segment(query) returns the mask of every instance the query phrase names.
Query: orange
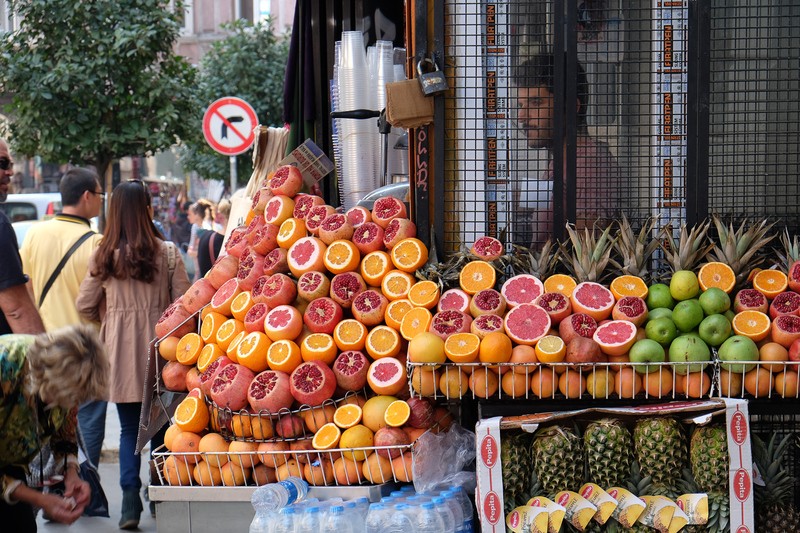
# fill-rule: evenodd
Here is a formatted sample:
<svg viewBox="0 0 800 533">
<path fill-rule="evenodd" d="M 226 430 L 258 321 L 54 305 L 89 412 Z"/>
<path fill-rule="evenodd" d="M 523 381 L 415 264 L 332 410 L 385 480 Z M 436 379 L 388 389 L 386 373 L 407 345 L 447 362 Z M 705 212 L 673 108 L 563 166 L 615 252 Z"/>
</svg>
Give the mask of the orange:
<svg viewBox="0 0 800 533">
<path fill-rule="evenodd" d="M 356 271 L 359 267 L 361 257 L 358 249 L 352 241 L 348 240 L 336 240 L 329 245 L 325 251 L 323 262 L 326 268 L 333 274 L 339 274 L 345 272 Z"/>
<path fill-rule="evenodd" d="M 445 368 L 445 372 L 440 376 L 439 383 L 439 389 L 446 399 L 460 399 L 469 388 L 469 379 L 467 374 L 455 367 Z"/>
<path fill-rule="evenodd" d="M 322 459 L 311 462 L 306 462 L 303 466 L 303 470 L 304 476 L 310 485 L 315 486 L 331 486 L 335 485 L 335 477 L 331 458 L 323 457 Z"/>
<path fill-rule="evenodd" d="M 331 367 L 338 354 L 338 350 L 333 338 L 331 335 L 324 333 L 311 333 L 305 337 L 300 345 L 300 351 L 303 361 L 319 360 Z"/>
<path fill-rule="evenodd" d="M 761 368 L 754 368 L 746 373 L 744 377 L 744 388 L 746 392 L 757 398 L 762 397 L 767 397 L 770 393 L 772 389 L 772 375 L 767 369 Z"/>
<path fill-rule="evenodd" d="M 368 331 L 364 324 L 354 319 L 344 319 L 335 326 L 333 333 L 334 342 L 341 351 L 355 350 L 362 350 L 365 345 Z"/>
<path fill-rule="evenodd" d="M 210 364 L 221 356 L 226 354 L 216 343 L 211 342 L 203 347 L 196 363 L 198 369 L 201 373 L 205 371 Z"/>
<path fill-rule="evenodd" d="M 384 420 L 387 425 L 391 427 L 401 427 L 407 422 L 410 417 L 411 411 L 410 406 L 403 400 L 396 400 L 389 404 L 384 414 Z"/>
<path fill-rule="evenodd" d="M 395 269 L 387 273 L 383 278 L 381 282 L 381 291 L 389 301 L 406 298 L 410 289 L 415 282 L 414 277 L 410 274 L 401 270 Z"/>
<path fill-rule="evenodd" d="M 308 429 L 311 433 L 314 433 L 325 424 L 331 422 L 336 409 L 334 405 L 328 403 L 320 406 L 316 406 L 306 409 L 300 411 L 300 415 L 303 419 Z"/>
<path fill-rule="evenodd" d="M 238 333 L 244 331 L 244 324 L 236 319 L 232 318 L 225 321 L 220 327 L 217 332 L 216 339 L 216 344 L 223 350 L 227 350 L 228 346 Z"/>
<path fill-rule="evenodd" d="M 761 312 L 753 310 L 745 310 L 735 315 L 732 321 L 732 325 L 733 329 L 736 334 L 745 336 L 757 342 L 765 338 L 769 334 L 771 327 L 770 318 L 765 314 Z"/>
<path fill-rule="evenodd" d="M 559 363 L 564 361 L 566 354 L 566 344 L 561 338 L 555 335 L 546 335 L 538 341 L 534 348 L 538 361 L 542 363 Z"/>
<path fill-rule="evenodd" d="M 512 355 L 509 362 L 515 364 L 511 368 L 512 373 L 519 373 L 527 375 L 533 369 L 532 365 L 540 362 L 538 358 L 534 347 L 527 345 L 516 345 L 512 350 Z"/>
<path fill-rule="evenodd" d="M 200 433 L 206 429 L 210 418 L 208 408 L 203 400 L 194 396 L 186 396 L 176 408 L 174 416 L 175 424 L 183 431 L 187 431 L 195 433 Z"/>
<path fill-rule="evenodd" d="M 205 461 L 200 461 L 193 467 L 192 475 L 195 481 L 201 486 L 218 486 L 222 485 L 222 476 L 219 468 L 211 465 Z"/>
<path fill-rule="evenodd" d="M 556 374 L 549 368 L 542 369 L 532 373 L 530 383 L 533 394 L 539 398 L 552 398 L 555 390 L 555 378 Z"/>
<path fill-rule="evenodd" d="M 180 342 L 180 337 L 174 336 L 169 336 L 161 340 L 158 344 L 158 351 L 162 358 L 168 361 L 172 361 L 176 360 L 176 351 L 179 340 Z"/>
<path fill-rule="evenodd" d="M 348 459 L 356 461 L 363 461 L 372 450 L 365 449 L 373 446 L 374 440 L 374 434 L 371 429 L 362 424 L 358 424 L 350 428 L 346 429 L 341 435 L 340 441 L 342 449 L 347 449 L 347 451 L 340 452 L 342 456 Z M 335 424 L 331 424 L 335 427 Z"/>
<path fill-rule="evenodd" d="M 173 424 L 169 426 L 164 435 L 164 444 L 167 450 L 173 451 L 172 445 L 173 441 L 182 431 L 177 425 Z"/>
<path fill-rule="evenodd" d="M 501 380 L 501 386 L 503 393 L 512 398 L 524 398 L 528 396 L 529 386 L 528 378 L 523 374 L 511 372 L 506 372 Z"/>
<path fill-rule="evenodd" d="M 630 399 L 635 397 L 642 389 L 643 385 L 641 375 L 629 366 L 624 368 L 621 368 L 614 378 L 614 389 L 617 395 L 621 398 Z"/>
<path fill-rule="evenodd" d="M 743 374 L 739 372 L 730 372 L 724 369 L 720 369 L 719 374 L 720 395 L 723 397 L 741 397 L 743 390 Z"/>
<path fill-rule="evenodd" d="M 499 388 L 499 379 L 498 374 L 486 367 L 480 367 L 475 369 L 469 377 L 469 387 L 473 394 L 473 397 L 487 399 L 496 394 Z"/>
<path fill-rule="evenodd" d="M 362 419 L 362 409 L 359 405 L 353 404 L 346 404 L 338 407 L 334 413 L 333 418 L 333 422 L 340 428 L 347 429 L 360 423 Z"/>
<path fill-rule="evenodd" d="M 575 371 L 562 373 L 558 380 L 558 390 L 568 399 L 579 399 L 586 389 L 586 380 L 584 376 Z"/>
<path fill-rule="evenodd" d="M 427 367 L 414 367 L 409 378 L 412 389 L 419 395 L 425 397 L 434 396 L 437 390 L 439 377 L 437 371 Z"/>
<path fill-rule="evenodd" d="M 200 455 L 195 453 L 198 449 L 201 438 L 198 434 L 188 431 L 184 431 L 177 435 L 176 435 L 173 441 L 173 448 L 175 453 L 184 454 L 181 459 L 191 463 L 195 463 L 201 459 Z"/>
<path fill-rule="evenodd" d="M 243 321 L 246 314 L 255 303 L 252 298 L 251 291 L 243 291 L 234 298 L 231 304 L 231 313 L 233 317 L 238 320 Z"/>
<path fill-rule="evenodd" d="M 690 372 L 684 375 L 677 375 L 676 380 L 681 382 L 679 386 L 676 383 L 676 388 L 680 388 L 687 397 L 692 398 L 701 398 L 707 395 L 710 389 L 712 379 L 704 372 L 700 371 L 695 372 Z"/>
<path fill-rule="evenodd" d="M 775 342 L 770 342 L 762 345 L 759 349 L 759 359 L 762 363 L 761 366 L 772 372 L 780 372 L 784 370 L 789 359 L 789 352 L 785 347 Z"/>
<path fill-rule="evenodd" d="M 179 363 L 190 366 L 195 364 L 199 357 L 201 351 L 204 345 L 203 341 L 199 334 L 191 332 L 183 336 L 178 343 L 176 350 L 176 359 Z"/>
<path fill-rule="evenodd" d="M 432 316 L 430 311 L 423 307 L 415 307 L 407 312 L 403 317 L 399 330 L 404 339 L 409 341 L 422 332 L 427 332 L 432 320 Z"/>
<path fill-rule="evenodd" d="M 648 293 L 648 285 L 639 277 L 631 275 L 622 275 L 615 278 L 611 283 L 609 287 L 616 300 L 618 300 L 625 296 L 637 296 L 646 300 Z"/>
<path fill-rule="evenodd" d="M 510 360 L 513 348 L 511 339 L 503 332 L 497 331 L 488 334 L 480 341 L 479 354 L 479 361 L 485 363 L 504 363 Z"/>
<path fill-rule="evenodd" d="M 278 246 L 284 249 L 287 249 L 298 240 L 304 237 L 308 236 L 308 234 L 304 220 L 295 218 L 288 218 L 281 223 L 276 239 Z"/>
<path fill-rule="evenodd" d="M 359 461 L 355 461 L 342 457 L 337 457 L 333 463 L 333 470 L 336 483 L 341 486 L 346 486 L 359 484 L 361 481 L 361 477 L 362 463 Z"/>
<path fill-rule="evenodd" d="M 413 237 L 402 240 L 391 249 L 391 258 L 392 262 L 396 268 L 406 272 L 413 272 L 420 268 L 427 262 L 428 256 L 428 249 L 419 239 Z"/>
<path fill-rule="evenodd" d="M 386 357 L 395 357 L 400 351 L 401 345 L 400 334 L 394 329 L 384 325 L 377 325 L 367 335 L 365 347 L 368 354 L 375 360 Z"/>
<path fill-rule="evenodd" d="M 221 324 L 227 320 L 226 316 L 220 313 L 211 310 L 202 320 L 200 335 L 205 343 L 214 342 L 216 338 L 216 334 Z"/>
<path fill-rule="evenodd" d="M 437 305 L 440 294 L 439 286 L 435 282 L 428 280 L 423 280 L 415 283 L 410 289 L 408 293 L 408 300 L 415 306 L 431 309 Z"/>
<path fill-rule="evenodd" d="M 392 463 L 390 459 L 376 453 L 373 453 L 366 458 L 362 465 L 362 472 L 364 476 L 370 483 L 379 484 L 393 481 L 392 467 Z"/>
<path fill-rule="evenodd" d="M 258 447 L 258 443 L 241 441 L 232 441 L 229 445 L 229 462 L 235 465 L 246 468 L 252 468 L 259 460 L 256 454 Z"/>
<path fill-rule="evenodd" d="M 782 398 L 798 398 L 798 390 L 800 387 L 800 379 L 797 371 L 786 369 L 788 370 L 776 374 L 774 378 L 774 389 Z"/>
<path fill-rule="evenodd" d="M 243 330 L 238 332 L 228 346 L 226 350 L 226 354 L 228 358 L 232 360 L 233 362 L 238 363 L 238 359 L 237 352 L 238 345 L 247 334 L 247 331 Z"/>
<path fill-rule="evenodd" d="M 569 298 L 577 284 L 574 278 L 565 274 L 553 274 L 544 281 L 544 292 L 557 292 Z"/>
<path fill-rule="evenodd" d="M 191 476 L 189 464 L 177 456 L 171 455 L 164 461 L 163 470 L 163 475 L 169 485 L 174 485 L 187 486 L 191 484 Z"/>
<path fill-rule="evenodd" d="M 389 302 L 385 312 L 384 320 L 387 325 L 397 330 L 400 330 L 403 317 L 415 306 L 407 299 L 400 299 Z"/>
<path fill-rule="evenodd" d="M 269 367 L 274 370 L 290 373 L 303 362 L 301 354 L 300 348 L 294 341 L 286 339 L 282 339 L 274 342 L 268 346 L 266 356 Z"/>
<path fill-rule="evenodd" d="M 387 252 L 379 250 L 366 254 L 361 261 L 359 270 L 363 278 L 368 285 L 377 287 L 380 286 L 383 278 L 393 267 L 391 258 Z"/>
<path fill-rule="evenodd" d="M 788 278 L 783 272 L 776 270 L 762 270 L 753 277 L 752 283 L 753 288 L 764 294 L 767 298 L 772 299 L 786 289 L 788 285 Z"/>
<path fill-rule="evenodd" d="M 700 288 L 705 291 L 713 287 L 719 288 L 727 293 L 731 292 L 735 285 L 736 277 L 731 267 L 724 263 L 718 262 L 709 262 L 702 266 L 698 274 L 698 280 Z"/>
<path fill-rule="evenodd" d="M 456 333 L 451 335 L 445 340 L 444 349 L 446 355 L 449 360 L 455 363 L 472 363 L 477 359 L 481 343 L 481 339 L 476 335 L 472 333 Z"/>
<path fill-rule="evenodd" d="M 200 439 L 198 449 L 201 453 L 202 459 L 211 465 L 218 468 L 227 462 L 229 458 L 224 454 L 228 451 L 229 445 L 219 433 L 212 433 L 207 434 Z"/>
<path fill-rule="evenodd" d="M 668 368 L 660 366 L 658 370 L 643 375 L 643 388 L 647 397 L 660 398 L 665 398 L 669 396 L 673 388 L 673 372 Z"/>
<path fill-rule="evenodd" d="M 255 373 L 259 373 L 269 368 L 268 362 L 266 357 L 268 348 L 271 342 L 264 332 L 258 331 L 254 331 L 246 334 L 236 347 L 236 355 L 238 363 L 250 369 Z"/>
<path fill-rule="evenodd" d="M 496 272 L 493 266 L 486 261 L 476 260 L 468 263 L 463 267 L 459 275 L 459 282 L 460 288 L 469 295 L 473 295 L 482 290 L 494 288 L 496 280 Z"/>
</svg>

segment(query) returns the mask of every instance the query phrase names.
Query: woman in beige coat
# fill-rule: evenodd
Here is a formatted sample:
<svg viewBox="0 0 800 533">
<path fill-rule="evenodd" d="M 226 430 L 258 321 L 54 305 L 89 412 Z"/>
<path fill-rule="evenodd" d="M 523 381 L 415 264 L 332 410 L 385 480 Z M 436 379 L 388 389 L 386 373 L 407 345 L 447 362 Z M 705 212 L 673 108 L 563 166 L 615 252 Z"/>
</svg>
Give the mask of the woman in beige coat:
<svg viewBox="0 0 800 533">
<path fill-rule="evenodd" d="M 119 185 L 113 191 L 104 238 L 90 260 L 87 276 L 82 283 L 76 304 L 80 313 L 93 320 L 101 320 L 100 336 L 107 348 L 111 365 L 109 384 L 109 401 L 116 403 L 121 427 L 119 456 L 120 464 L 120 484 L 123 492 L 122 515 L 119 525 L 121 529 L 137 528 L 143 506 L 140 497 L 140 457 L 135 451 L 149 343 L 157 321 L 166 307 L 187 290 L 190 284 L 180 256 L 167 250 L 173 244 L 165 242 L 153 224 L 150 196 L 143 182 L 130 180 Z M 171 266 L 169 256 L 178 257 Z"/>
</svg>

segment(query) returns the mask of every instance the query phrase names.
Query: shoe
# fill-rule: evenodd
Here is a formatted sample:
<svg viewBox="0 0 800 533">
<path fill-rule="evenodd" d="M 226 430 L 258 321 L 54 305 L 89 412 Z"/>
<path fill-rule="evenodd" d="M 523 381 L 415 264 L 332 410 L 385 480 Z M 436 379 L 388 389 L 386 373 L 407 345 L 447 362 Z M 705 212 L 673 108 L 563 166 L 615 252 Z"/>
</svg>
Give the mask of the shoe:
<svg viewBox="0 0 800 533">
<path fill-rule="evenodd" d="M 119 524 L 119 529 L 126 530 L 130 530 L 138 528 L 141 514 L 143 507 L 142 502 L 136 489 L 124 489 L 121 514 L 121 518 Z"/>
</svg>

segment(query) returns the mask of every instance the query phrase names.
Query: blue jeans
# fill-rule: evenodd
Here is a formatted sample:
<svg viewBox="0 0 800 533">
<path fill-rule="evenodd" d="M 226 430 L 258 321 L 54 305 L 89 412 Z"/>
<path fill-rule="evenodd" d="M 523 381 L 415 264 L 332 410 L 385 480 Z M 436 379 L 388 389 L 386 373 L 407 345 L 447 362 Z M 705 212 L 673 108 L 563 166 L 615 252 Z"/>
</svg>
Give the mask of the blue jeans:
<svg viewBox="0 0 800 533">
<path fill-rule="evenodd" d="M 116 406 L 118 411 L 120 423 L 120 444 L 119 453 L 120 475 L 120 485 L 123 491 L 131 489 L 140 490 L 142 483 L 139 475 L 141 467 L 141 456 L 136 453 L 136 447 L 141 407 L 142 403 L 137 402 L 133 403 L 117 403 Z M 151 451 L 162 444 L 166 427 L 164 427 L 150 440 Z"/>
<path fill-rule="evenodd" d="M 91 401 L 80 406 L 78 413 L 78 419 L 80 430 L 86 446 L 86 451 L 89 459 L 96 468 L 99 464 L 104 437 L 107 405 L 107 401 Z"/>
</svg>

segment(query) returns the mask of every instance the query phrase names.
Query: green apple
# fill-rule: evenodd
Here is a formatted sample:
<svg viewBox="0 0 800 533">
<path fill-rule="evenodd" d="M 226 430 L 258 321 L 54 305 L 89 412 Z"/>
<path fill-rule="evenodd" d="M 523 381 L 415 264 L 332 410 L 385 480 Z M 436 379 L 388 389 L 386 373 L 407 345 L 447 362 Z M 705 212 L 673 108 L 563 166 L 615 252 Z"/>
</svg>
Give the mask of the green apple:
<svg viewBox="0 0 800 533">
<path fill-rule="evenodd" d="M 738 335 L 734 335 L 722 343 L 718 350 L 718 355 L 721 362 L 720 367 L 723 369 L 736 374 L 743 374 L 755 367 L 755 363 L 745 364 L 739 362 L 757 362 L 759 359 L 759 348 L 753 340 L 747 337 Z M 729 362 L 734 360 L 736 363 Z"/>
<path fill-rule="evenodd" d="M 680 332 L 687 333 L 695 329 L 702 321 L 704 317 L 703 309 L 697 299 L 688 299 L 677 303 L 672 313 L 672 319 L 676 326 Z"/>
<path fill-rule="evenodd" d="M 732 330 L 731 322 L 722 314 L 712 314 L 703 319 L 699 326 L 699 335 L 704 342 L 713 347 L 718 347 L 730 337 Z"/>
<path fill-rule="evenodd" d="M 649 320 L 645 326 L 645 333 L 647 338 L 655 341 L 664 347 L 668 347 L 673 340 L 677 337 L 677 329 L 673 321 L 667 317 L 653 319 Z"/>
<path fill-rule="evenodd" d="M 669 287 L 665 284 L 657 283 L 659 284 L 654 284 L 649 287 L 648 294 L 646 301 L 649 310 L 652 310 L 656 308 L 667 308 L 672 309 L 676 303 L 671 295 Z"/>
<path fill-rule="evenodd" d="M 711 358 L 711 353 L 708 346 L 698 335 L 692 334 L 680 335 L 670 344 L 668 353 L 669 361 L 673 363 L 681 363 L 708 362 Z M 702 371 L 707 365 L 705 364 L 677 364 L 674 369 L 675 373 L 684 375 L 690 372 Z"/>
<path fill-rule="evenodd" d="M 666 352 L 664 347 L 657 341 L 650 339 L 642 339 L 635 342 L 629 352 L 629 358 L 632 363 L 660 363 L 666 361 Z M 659 370 L 659 365 L 641 364 L 635 364 L 634 368 L 638 373 L 645 374 Z"/>
<path fill-rule="evenodd" d="M 651 320 L 663 317 L 672 318 L 672 309 L 668 308 L 656 308 L 649 311 L 648 314 L 648 319 Z"/>
<path fill-rule="evenodd" d="M 670 293 L 673 298 L 678 301 L 682 301 L 694 298 L 698 295 L 700 291 L 698 279 L 694 272 L 687 270 L 680 270 L 673 273 L 669 286 Z"/>
<path fill-rule="evenodd" d="M 726 311 L 730 309 L 731 303 L 729 295 L 724 291 L 716 287 L 712 287 L 700 294 L 699 298 L 699 302 L 706 316 L 725 313 Z"/>
</svg>

